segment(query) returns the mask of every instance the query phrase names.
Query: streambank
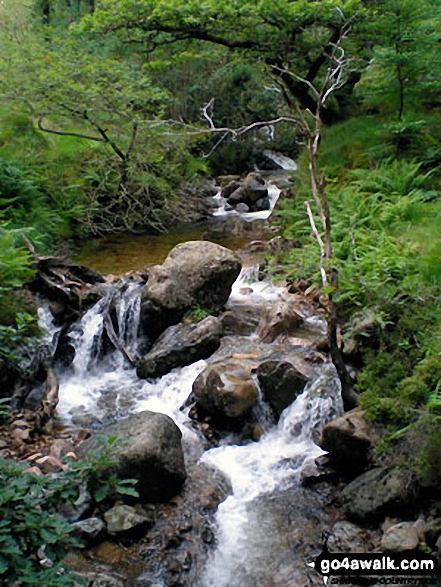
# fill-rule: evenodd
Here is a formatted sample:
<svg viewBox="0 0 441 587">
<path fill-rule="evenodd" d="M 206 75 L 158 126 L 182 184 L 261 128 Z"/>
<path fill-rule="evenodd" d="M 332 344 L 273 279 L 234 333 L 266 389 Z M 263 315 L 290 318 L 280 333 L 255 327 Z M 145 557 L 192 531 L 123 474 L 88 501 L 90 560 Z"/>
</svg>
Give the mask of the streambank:
<svg viewBox="0 0 441 587">
<path fill-rule="evenodd" d="M 75 300 L 74 308 L 51 300 L 41 305 L 40 316 L 55 363 L 59 381 L 58 419 L 65 430 L 89 429 L 93 434 L 108 431 L 115 435 L 115 425 L 146 412 L 162 413 L 183 453 L 185 469 L 162 501 L 157 495 L 141 505 L 144 519 L 141 534 L 127 536 L 127 516 L 122 523 L 121 534 L 114 530 L 73 563 L 99 586 L 99 573 L 115 585 L 222 587 L 322 585 L 322 578 L 308 565 L 323 549 L 323 533 L 339 551 L 372 551 L 381 547 L 379 526 L 386 515 L 410 515 L 409 505 L 415 497 L 413 480 L 376 470 L 375 463 L 367 458 L 362 466 L 375 471 L 344 490 L 340 480 L 349 475 L 335 464 L 335 471 L 316 462 L 324 452 L 321 445 L 335 455 L 342 445 L 352 455 L 351 443 L 368 450 L 365 432 L 354 424 L 354 416 L 345 427 L 358 433 L 328 431 L 343 413 L 340 382 L 326 351 L 326 320 L 312 296 L 290 292 L 262 278 L 258 265 L 240 263 L 234 253 L 201 240 L 190 248 L 199 251 L 187 266 L 179 246 L 162 266 L 119 278 L 114 277 L 87 284 L 88 273 L 83 272 L 83 286 L 73 279 L 62 284 L 68 301 Z M 175 352 L 172 346 L 178 339 L 181 364 L 171 363 L 162 374 L 141 373 L 136 367 L 141 360 L 157 361 L 159 343 L 166 356 Z M 196 348 L 199 337 L 192 341 L 191 329 L 208 320 L 213 328 L 213 346 Z M 377 498 L 375 525 L 369 529 L 371 512 L 359 501 L 358 509 L 350 509 L 358 493 L 368 504 Z M 400 509 L 390 509 L 404 494 L 402 486 L 411 488 Z M 158 474 L 158 468 L 133 471 L 141 477 Z M 380 499 L 378 487 L 385 485 L 390 489 Z M 216 253 L 207 266 L 208 250 L 214 247 Z M 81 512 L 79 521 L 83 523 L 91 512 Z M 322 429 L 328 430 L 325 445 L 320 437 Z M 189 346 L 182 358 L 183 338 Z M 169 467 L 168 448 L 163 469 Z M 154 450 L 146 447 L 146 461 Z M 95 512 L 107 520 L 108 512 Z M 213 286 L 216 297 L 208 296 Z M 57 270 L 46 284 L 57 277 Z"/>
</svg>

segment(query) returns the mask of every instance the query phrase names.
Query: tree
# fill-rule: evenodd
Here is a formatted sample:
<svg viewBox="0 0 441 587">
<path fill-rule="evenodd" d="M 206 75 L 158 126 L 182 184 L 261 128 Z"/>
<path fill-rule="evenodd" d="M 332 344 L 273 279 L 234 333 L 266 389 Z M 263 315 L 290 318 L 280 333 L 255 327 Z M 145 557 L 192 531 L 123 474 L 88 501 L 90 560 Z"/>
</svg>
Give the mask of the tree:
<svg viewBox="0 0 441 587">
<path fill-rule="evenodd" d="M 387 112 L 393 112 L 400 123 L 412 107 L 433 99 L 433 95 L 439 95 L 441 74 L 441 61 L 439 47 L 441 35 L 441 4 L 439 0 L 429 2 L 425 0 L 418 2 L 411 0 L 380 0 L 377 4 L 370 27 L 375 42 L 371 61 L 362 78 L 359 88 L 367 105 L 379 107 Z"/>
<path fill-rule="evenodd" d="M 5 82 L 0 91 L 0 98 L 10 103 L 15 102 L 28 111 L 40 131 L 46 134 L 73 138 L 102 148 L 89 154 L 95 165 L 87 171 L 90 198 L 88 230 L 96 234 L 125 230 L 137 230 L 150 226 L 160 230 L 167 203 L 164 193 L 170 188 L 162 178 L 167 173 L 174 181 L 185 172 L 176 168 L 183 149 L 176 139 L 168 141 L 162 136 L 159 141 L 154 126 L 160 119 L 168 100 L 168 93 L 153 85 L 142 64 L 142 60 L 132 55 L 123 59 L 105 39 L 100 43 L 77 35 L 75 31 L 61 35 L 52 31 L 50 38 L 43 32 L 30 29 L 24 22 L 23 26 L 10 27 L 0 31 L 0 50 L 5 57 L 0 64 L 0 75 Z M 168 150 L 173 150 L 169 164 L 164 164 L 164 173 L 160 164 Z"/>
<path fill-rule="evenodd" d="M 141 48 L 145 52 L 154 52 L 159 46 L 186 42 L 207 43 L 225 47 L 268 68 L 271 74 L 283 88 L 287 103 L 299 102 L 303 108 L 316 109 L 316 99 L 308 85 L 290 75 L 289 71 L 295 70 L 302 78 L 312 85 L 318 81 L 326 68 L 327 58 L 334 44 L 341 36 L 342 27 L 348 18 L 363 8 L 360 0 L 299 0 L 292 2 L 285 0 L 258 0 L 254 2 L 211 0 L 202 4 L 196 0 L 144 0 L 140 2 L 129 0 L 123 4 L 116 0 L 102 0 L 93 16 L 85 19 L 85 27 L 95 32 L 113 33 L 125 42 Z M 339 93 L 335 92 L 332 100 L 323 109 L 322 115 L 325 122 L 339 116 Z M 353 87 L 360 77 L 355 73 L 348 77 L 346 89 L 342 96 L 346 101 L 348 88 Z"/>
</svg>

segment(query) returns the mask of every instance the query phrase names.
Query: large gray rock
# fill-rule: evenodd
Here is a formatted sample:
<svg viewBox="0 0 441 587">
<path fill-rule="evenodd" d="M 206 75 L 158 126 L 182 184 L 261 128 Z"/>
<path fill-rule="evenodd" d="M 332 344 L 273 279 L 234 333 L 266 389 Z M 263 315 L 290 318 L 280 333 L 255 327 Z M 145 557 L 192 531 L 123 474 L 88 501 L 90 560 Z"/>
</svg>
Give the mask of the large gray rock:
<svg viewBox="0 0 441 587">
<path fill-rule="evenodd" d="M 163 264 L 153 267 L 150 272 L 148 281 L 142 293 L 141 308 L 141 320 L 143 328 L 148 335 L 155 338 L 169 326 L 177 324 L 188 310 L 199 307 L 210 312 L 219 311 L 226 303 L 230 294 L 232 285 L 240 273 L 241 265 L 239 260 L 233 252 L 219 245 L 206 241 L 190 241 L 178 245 L 171 251 Z"/>
<path fill-rule="evenodd" d="M 189 365 L 198 360 L 207 358 L 219 347 L 222 330 L 222 324 L 220 319 L 210 316 L 200 322 L 188 325 L 179 324 L 168 328 L 158 339 L 151 350 L 140 362 L 137 367 L 137 375 L 141 378 L 152 378 L 164 375 L 174 368 Z"/>
<path fill-rule="evenodd" d="M 117 436 L 119 441 L 111 445 L 111 456 L 116 462 L 105 469 L 104 475 L 114 472 L 122 479 L 126 478 L 137 479 L 136 488 L 142 501 L 165 501 L 178 492 L 185 480 L 186 474 L 181 439 L 182 434 L 172 419 L 163 414 L 148 411 L 144 411 L 117 422 L 105 428 L 99 434 L 111 437 Z M 81 443 L 77 453 L 80 458 L 87 458 L 91 452 L 103 447 L 96 435 Z"/>
<path fill-rule="evenodd" d="M 344 488 L 341 495 L 342 504 L 347 517 L 351 520 L 369 523 L 379 521 L 385 514 L 394 515 L 403 512 L 417 496 L 419 485 L 416 475 L 408 469 L 398 467 L 382 468 L 377 467 L 361 475 Z"/>
<path fill-rule="evenodd" d="M 262 394 L 278 416 L 280 416 L 281 412 L 295 401 L 295 400 L 302 392 L 308 379 L 290 363 L 286 361 L 269 360 L 261 363 L 257 369 L 257 376 Z"/>
<path fill-rule="evenodd" d="M 333 462 L 337 468 L 346 472 L 356 471 L 361 472 L 369 462 L 371 454 L 371 450 L 376 438 L 371 425 L 366 421 L 363 411 L 359 409 L 354 409 L 324 426 L 320 446 L 325 450 L 329 452 Z"/>
<path fill-rule="evenodd" d="M 196 379 L 193 384 L 193 393 L 194 399 L 204 412 L 212 416 L 217 420 L 241 418 L 248 414 L 258 401 L 258 390 L 250 375 L 254 363 L 232 359 L 209 364 Z"/>
</svg>

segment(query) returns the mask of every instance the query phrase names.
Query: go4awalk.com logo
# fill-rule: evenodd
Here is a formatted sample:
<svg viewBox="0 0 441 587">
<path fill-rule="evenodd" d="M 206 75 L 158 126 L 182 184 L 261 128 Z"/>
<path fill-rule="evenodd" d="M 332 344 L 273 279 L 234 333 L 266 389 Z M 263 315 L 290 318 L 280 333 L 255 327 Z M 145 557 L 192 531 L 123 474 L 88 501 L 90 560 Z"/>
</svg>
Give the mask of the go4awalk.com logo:
<svg viewBox="0 0 441 587">
<path fill-rule="evenodd" d="M 435 585 L 437 581 L 433 578 L 438 575 L 438 562 L 435 556 L 416 552 L 401 554 L 361 553 L 332 553 L 325 549 L 313 562 L 308 564 L 324 577 L 325 586 L 331 577 L 381 576 L 400 577 L 403 581 L 384 582 L 384 584 L 422 585 L 421 579 L 428 578 L 427 584 Z M 330 584 L 344 584 L 341 580 L 334 581 Z M 418 583 L 414 583 L 416 577 L 418 577 Z"/>
</svg>

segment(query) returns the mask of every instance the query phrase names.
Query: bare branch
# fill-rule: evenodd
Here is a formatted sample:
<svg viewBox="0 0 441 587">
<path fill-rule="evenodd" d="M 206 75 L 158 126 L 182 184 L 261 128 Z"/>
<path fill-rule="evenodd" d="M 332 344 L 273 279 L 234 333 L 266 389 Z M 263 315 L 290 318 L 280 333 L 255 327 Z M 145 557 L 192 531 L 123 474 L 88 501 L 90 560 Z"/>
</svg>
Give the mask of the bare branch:
<svg viewBox="0 0 441 587">
<path fill-rule="evenodd" d="M 315 221 L 310 205 L 309 201 L 305 201 L 305 205 L 313 233 L 316 239 L 320 249 L 320 270 L 322 281 L 323 286 L 326 286 L 328 283 L 326 272 L 324 267 L 323 262 L 325 258 L 325 245 L 323 240 L 320 234 L 317 229 Z"/>
</svg>

